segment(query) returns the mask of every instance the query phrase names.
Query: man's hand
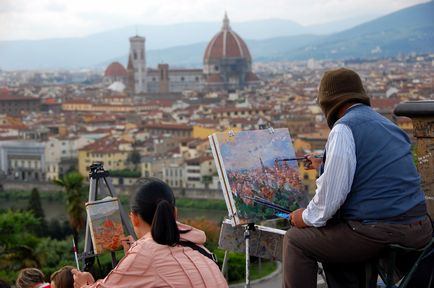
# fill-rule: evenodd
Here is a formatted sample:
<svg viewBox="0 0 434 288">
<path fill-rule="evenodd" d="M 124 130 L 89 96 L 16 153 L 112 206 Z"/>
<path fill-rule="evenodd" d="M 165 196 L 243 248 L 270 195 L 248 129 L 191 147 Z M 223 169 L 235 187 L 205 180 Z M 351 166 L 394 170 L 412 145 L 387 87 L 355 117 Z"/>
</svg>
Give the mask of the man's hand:
<svg viewBox="0 0 434 288">
<path fill-rule="evenodd" d="M 306 208 L 299 208 L 291 213 L 290 216 L 290 221 L 292 225 L 298 228 L 304 228 L 308 227 L 304 222 L 302 216 L 302 214 L 305 209 Z"/>
<path fill-rule="evenodd" d="M 305 155 L 306 160 L 305 161 L 305 169 L 308 170 L 317 169 L 321 166 L 322 160 L 322 154 L 318 153 L 313 153 Z"/>
</svg>

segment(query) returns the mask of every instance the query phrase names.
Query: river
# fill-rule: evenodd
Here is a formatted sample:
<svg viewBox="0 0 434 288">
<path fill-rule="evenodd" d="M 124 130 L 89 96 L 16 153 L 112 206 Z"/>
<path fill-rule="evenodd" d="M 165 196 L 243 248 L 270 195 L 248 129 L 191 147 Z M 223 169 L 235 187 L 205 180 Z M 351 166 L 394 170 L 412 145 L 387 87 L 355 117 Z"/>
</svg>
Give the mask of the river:
<svg viewBox="0 0 434 288">
<path fill-rule="evenodd" d="M 187 208 L 178 208 L 178 216 L 180 220 L 193 219 L 198 219 L 202 218 L 218 222 L 221 222 L 223 218 L 227 215 L 227 211 L 207 209 Z M 48 221 L 52 219 L 57 219 L 62 221 L 67 219 L 65 204 L 62 202 L 57 200 L 53 200 L 41 199 L 41 203 L 45 213 L 46 218 Z M 25 199 L 13 200 L 0 199 L 0 210 L 5 209 L 25 209 L 28 204 L 28 200 Z M 124 206 L 125 211 L 129 212 L 128 207 Z"/>
</svg>

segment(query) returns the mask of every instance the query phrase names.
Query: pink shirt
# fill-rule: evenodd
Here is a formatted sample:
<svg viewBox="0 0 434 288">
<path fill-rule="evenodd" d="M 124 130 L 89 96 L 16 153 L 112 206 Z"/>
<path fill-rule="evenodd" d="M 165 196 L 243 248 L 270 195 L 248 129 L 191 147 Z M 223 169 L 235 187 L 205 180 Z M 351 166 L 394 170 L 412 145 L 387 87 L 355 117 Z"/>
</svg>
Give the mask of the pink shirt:
<svg viewBox="0 0 434 288">
<path fill-rule="evenodd" d="M 226 281 L 216 264 L 211 260 L 197 251 L 188 247 L 180 246 L 170 247 L 166 245 L 160 245 L 153 240 L 149 232 L 145 236 L 133 243 L 129 250 L 114 269 L 103 279 L 88 287 L 101 288 L 123 287 L 127 288 L 138 287 L 144 288 L 149 287 L 179 287 L 186 288 L 190 287 L 199 288 L 223 288 L 228 286 Z M 205 244 L 206 237 L 203 231 L 193 228 L 184 224 L 178 223 L 179 230 L 192 230 L 181 235 L 182 240 L 187 240 L 195 243 L 201 245 Z"/>
</svg>

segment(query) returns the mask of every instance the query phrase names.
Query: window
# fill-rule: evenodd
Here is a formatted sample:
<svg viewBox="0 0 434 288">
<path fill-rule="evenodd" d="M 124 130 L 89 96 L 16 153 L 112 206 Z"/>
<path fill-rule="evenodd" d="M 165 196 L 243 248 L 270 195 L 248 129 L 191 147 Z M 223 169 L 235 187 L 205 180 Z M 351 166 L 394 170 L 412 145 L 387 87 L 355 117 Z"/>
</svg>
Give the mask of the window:
<svg viewBox="0 0 434 288">
<path fill-rule="evenodd" d="M 181 82 L 184 82 L 185 78 L 184 80 L 184 77 L 181 77 Z"/>
<path fill-rule="evenodd" d="M 134 60 L 137 60 L 137 52 L 135 51 L 134 50 L 133 55 Z"/>
</svg>

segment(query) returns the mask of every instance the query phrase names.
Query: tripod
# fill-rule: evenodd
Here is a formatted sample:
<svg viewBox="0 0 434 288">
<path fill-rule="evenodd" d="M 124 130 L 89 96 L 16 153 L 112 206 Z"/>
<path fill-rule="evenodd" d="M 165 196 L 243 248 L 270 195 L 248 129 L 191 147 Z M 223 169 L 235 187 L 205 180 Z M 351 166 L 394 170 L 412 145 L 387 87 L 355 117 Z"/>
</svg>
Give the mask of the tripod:
<svg viewBox="0 0 434 288">
<path fill-rule="evenodd" d="M 89 180 L 90 181 L 88 202 L 92 202 L 97 200 L 98 192 L 107 191 L 102 195 L 109 195 L 112 197 L 117 197 L 117 195 L 111 181 L 109 172 L 104 170 L 102 162 L 95 162 L 90 165 Z M 92 258 L 96 256 L 93 250 L 90 227 L 89 218 L 88 216 L 86 222 L 85 242 L 84 251 L 81 256 L 81 258 L 83 261 L 83 266 L 85 271 L 89 270 L 91 265 L 93 264 L 93 261 L 86 261 L 86 259 Z M 136 239 L 135 233 L 125 211 L 119 202 L 119 208 L 121 220 L 123 225 L 126 229 L 128 233 Z M 116 264 L 115 252 L 111 251 L 112 263 L 112 267 L 114 268 Z"/>
</svg>

